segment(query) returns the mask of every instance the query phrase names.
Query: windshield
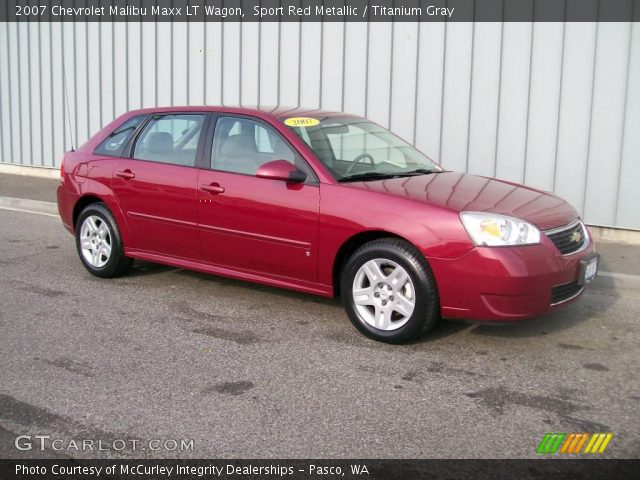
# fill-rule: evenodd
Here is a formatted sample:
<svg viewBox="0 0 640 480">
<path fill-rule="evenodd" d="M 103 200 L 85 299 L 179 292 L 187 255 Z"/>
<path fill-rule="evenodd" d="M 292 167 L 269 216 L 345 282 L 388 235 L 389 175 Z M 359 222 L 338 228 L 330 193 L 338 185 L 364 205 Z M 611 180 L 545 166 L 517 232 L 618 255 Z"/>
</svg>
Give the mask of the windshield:
<svg viewBox="0 0 640 480">
<path fill-rule="evenodd" d="M 409 144 L 378 125 L 365 119 L 354 117 L 337 117 L 319 118 L 297 117 L 284 119 L 284 123 L 290 128 L 310 147 L 338 181 L 361 180 L 371 180 L 409 175 L 435 173 L 443 171 L 437 164 Z"/>
</svg>

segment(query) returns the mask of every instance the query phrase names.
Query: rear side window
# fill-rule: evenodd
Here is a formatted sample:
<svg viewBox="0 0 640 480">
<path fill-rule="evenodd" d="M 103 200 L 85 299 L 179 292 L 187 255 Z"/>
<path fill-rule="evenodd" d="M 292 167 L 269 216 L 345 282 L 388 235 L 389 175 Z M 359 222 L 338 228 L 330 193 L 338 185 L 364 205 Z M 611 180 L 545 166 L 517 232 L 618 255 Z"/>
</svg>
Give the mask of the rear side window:
<svg viewBox="0 0 640 480">
<path fill-rule="evenodd" d="M 126 145 L 140 123 L 145 119 L 144 115 L 131 118 L 124 123 L 108 136 L 94 151 L 95 154 L 111 156 L 121 156 Z"/>
<path fill-rule="evenodd" d="M 199 114 L 176 114 L 155 117 L 145 126 L 136 143 L 133 158 L 138 159 L 185 166 L 195 166 L 196 154 L 201 131 L 205 120 L 205 115 Z"/>
</svg>

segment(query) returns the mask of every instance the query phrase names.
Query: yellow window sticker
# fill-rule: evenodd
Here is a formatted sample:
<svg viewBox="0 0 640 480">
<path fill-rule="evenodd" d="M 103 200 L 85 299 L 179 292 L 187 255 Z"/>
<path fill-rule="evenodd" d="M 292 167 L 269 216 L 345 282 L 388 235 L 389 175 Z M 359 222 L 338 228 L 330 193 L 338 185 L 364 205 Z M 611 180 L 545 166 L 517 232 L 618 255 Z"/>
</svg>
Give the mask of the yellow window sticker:
<svg viewBox="0 0 640 480">
<path fill-rule="evenodd" d="M 285 119 L 284 123 L 289 126 L 296 127 L 305 127 L 316 126 L 321 122 L 317 119 L 308 117 L 292 117 Z"/>
</svg>

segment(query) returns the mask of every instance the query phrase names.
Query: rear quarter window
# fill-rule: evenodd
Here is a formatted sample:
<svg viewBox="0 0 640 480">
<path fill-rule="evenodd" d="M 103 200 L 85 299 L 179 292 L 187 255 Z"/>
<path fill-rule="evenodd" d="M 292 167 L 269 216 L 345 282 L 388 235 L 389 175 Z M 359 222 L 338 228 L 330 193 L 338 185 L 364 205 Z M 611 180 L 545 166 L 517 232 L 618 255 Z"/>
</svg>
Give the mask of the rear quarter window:
<svg viewBox="0 0 640 480">
<path fill-rule="evenodd" d="M 95 154 L 120 157 L 122 153 L 132 135 L 133 135 L 137 128 L 144 120 L 147 116 L 143 115 L 134 117 L 126 121 L 109 135 L 94 151 Z"/>
</svg>

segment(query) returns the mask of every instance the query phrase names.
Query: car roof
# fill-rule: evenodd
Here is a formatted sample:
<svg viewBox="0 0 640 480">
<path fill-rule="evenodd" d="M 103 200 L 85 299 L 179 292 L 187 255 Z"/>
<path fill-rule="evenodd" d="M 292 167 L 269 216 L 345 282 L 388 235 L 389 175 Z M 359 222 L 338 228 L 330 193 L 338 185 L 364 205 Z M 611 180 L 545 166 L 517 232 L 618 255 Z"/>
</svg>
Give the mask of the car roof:
<svg viewBox="0 0 640 480">
<path fill-rule="evenodd" d="M 324 118 L 329 117 L 344 116 L 355 117 L 355 115 L 340 112 L 301 107 L 281 106 L 215 106 L 205 105 L 197 106 L 191 105 L 185 106 L 157 107 L 127 111 L 127 117 L 143 114 L 179 112 L 205 112 L 239 114 L 244 114 L 264 118 L 268 117 L 277 119 L 302 116 Z"/>
</svg>

